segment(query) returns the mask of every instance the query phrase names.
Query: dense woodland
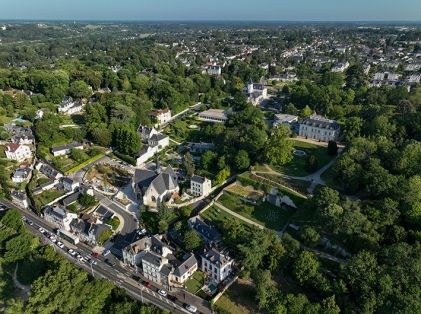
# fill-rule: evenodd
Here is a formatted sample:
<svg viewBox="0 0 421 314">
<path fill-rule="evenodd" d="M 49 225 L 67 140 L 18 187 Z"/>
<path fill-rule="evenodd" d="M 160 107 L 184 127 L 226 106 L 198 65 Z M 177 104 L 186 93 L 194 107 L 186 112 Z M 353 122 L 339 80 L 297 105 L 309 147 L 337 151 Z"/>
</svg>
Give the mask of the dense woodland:
<svg viewBox="0 0 421 314">
<path fill-rule="evenodd" d="M 235 221 L 218 225 L 244 276 L 252 279 L 256 287 L 256 301 L 264 313 L 421 313 L 421 88 L 368 88 L 368 78 L 357 56 L 349 55 L 351 66 L 345 73 L 333 73 L 327 68 L 316 68 L 310 63 L 294 64 L 301 79 L 278 90 L 276 97 L 283 103 L 282 112 L 306 117 L 315 111 L 339 122 L 342 128 L 342 142 L 347 146 L 333 168 L 334 184 L 317 190 L 314 196 L 305 203 L 302 210 L 312 212 L 312 219 L 300 233 L 301 240 L 310 249 L 324 234 L 334 239 L 349 251 L 351 258 L 344 264 L 326 262 L 287 233 L 281 239 L 273 232 L 250 229 Z M 200 165 L 194 165 L 187 157 L 184 166 L 189 173 L 195 167 L 215 175 L 217 183 L 260 162 L 283 165 L 291 159 L 290 131 L 282 127 L 272 132 L 266 124 L 267 115 L 247 102 L 240 90 L 249 79 L 259 80 L 265 73 L 259 65 L 279 56 L 281 51 L 298 43 L 312 41 L 313 28 L 295 26 L 280 28 L 272 26 L 253 32 L 227 27 L 221 31 L 216 25 L 205 28 L 207 32 L 197 33 L 198 26 L 174 27 L 172 32 L 164 27 L 128 25 L 127 37 L 153 30 L 154 34 L 141 39 L 121 39 L 119 33 L 109 27 L 91 32 L 82 27 L 68 26 L 72 35 L 80 39 L 42 40 L 48 36 L 61 36 L 64 31 L 47 28 L 37 33 L 29 26 L 12 27 L 0 49 L 0 114 L 9 117 L 21 116 L 34 122 L 39 157 L 46 157 L 50 147 L 54 144 L 86 139 L 100 146 L 116 148 L 121 154 L 133 157 L 141 146 L 136 133 L 139 124 L 151 124 L 146 114 L 152 109 L 168 108 L 176 113 L 199 101 L 211 107 L 231 109 L 233 113 L 226 124 L 208 125 L 198 138 L 216 144 L 216 151 L 204 153 Z M 2 218 L 0 226 L 1 274 L 1 300 L 8 305 L 8 313 L 33 312 L 41 305 L 49 313 L 67 313 L 83 311 L 91 313 L 156 313 L 155 309 L 144 307 L 132 301 L 109 283 L 95 280 L 56 256 L 49 247 L 42 247 L 22 226 L 16 212 L 10 211 Z M 236 50 L 225 41 L 244 38 L 247 44 L 260 45 L 271 52 L 258 52 L 241 60 L 236 60 L 226 66 L 220 79 L 201 74 L 199 67 L 207 59 L 199 52 L 189 68 L 177 60 L 174 49 L 157 44 L 178 42 L 181 38 L 207 40 L 202 49 L 211 53 L 221 49 Z M 47 107 L 53 112 L 64 95 L 90 99 L 85 115 L 72 121 L 81 128 L 61 129 L 63 117 L 49 112 L 44 119 L 35 121 L 36 110 Z M 11 275 L 17 262 L 22 268 L 34 265 L 31 282 L 34 291 L 26 303 L 11 297 Z M 345 27 L 338 30 L 322 25 L 316 34 L 326 36 L 335 31 L 339 39 L 351 38 L 355 29 Z M 360 31 L 373 46 L 379 37 L 389 34 L 386 29 Z M 1 196 L 7 195 L 10 174 L 5 167 L 0 169 Z M 24 31 L 26 40 L 40 40 L 34 45 L 8 45 Z M 400 41 L 418 39 L 421 32 L 417 29 L 401 35 Z M 157 231 L 165 231 L 170 214 L 164 210 Z M 30 98 L 20 90 L 30 90 L 36 94 Z M 115 74 L 109 67 L 120 65 L 122 69 Z M 8 136 L 0 126 L 0 137 L 5 140 Z M 269 68 L 275 75 L 279 69 Z M 14 90 L 19 91 L 13 96 L 9 93 Z M 54 291 L 62 291 L 59 298 Z M 421 49 L 414 44 L 413 51 Z M 108 87 L 111 93 L 103 92 Z"/>
</svg>

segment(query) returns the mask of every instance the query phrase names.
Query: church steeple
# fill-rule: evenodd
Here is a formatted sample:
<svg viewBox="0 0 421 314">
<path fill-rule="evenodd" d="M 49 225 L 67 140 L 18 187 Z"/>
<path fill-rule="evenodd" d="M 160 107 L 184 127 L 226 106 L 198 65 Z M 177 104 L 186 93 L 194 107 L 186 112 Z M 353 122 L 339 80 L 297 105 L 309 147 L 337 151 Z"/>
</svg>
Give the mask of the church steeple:
<svg viewBox="0 0 421 314">
<path fill-rule="evenodd" d="M 159 155 L 157 151 L 156 153 L 156 174 L 160 174 L 161 172 L 161 168 L 159 160 Z"/>
</svg>

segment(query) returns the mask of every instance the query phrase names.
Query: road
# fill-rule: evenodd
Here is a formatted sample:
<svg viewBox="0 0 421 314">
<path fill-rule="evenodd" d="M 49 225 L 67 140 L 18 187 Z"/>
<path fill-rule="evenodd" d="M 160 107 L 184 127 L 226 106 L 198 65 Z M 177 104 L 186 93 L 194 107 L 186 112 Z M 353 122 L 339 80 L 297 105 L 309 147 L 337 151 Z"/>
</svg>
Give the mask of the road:
<svg viewBox="0 0 421 314">
<path fill-rule="evenodd" d="M 179 301 L 173 302 L 167 298 L 160 296 L 153 288 L 149 289 L 131 277 L 132 273 L 128 270 L 120 266 L 118 262 L 112 267 L 105 262 L 105 258 L 101 256 L 97 258 L 97 265 L 92 265 L 86 262 L 80 262 L 70 255 L 64 250 L 59 248 L 46 237 L 37 230 L 40 226 L 50 233 L 54 233 L 54 228 L 47 222 L 30 211 L 19 208 L 5 200 L 1 200 L 0 202 L 10 208 L 16 208 L 26 217 L 30 219 L 35 223 L 31 226 L 27 225 L 28 229 L 37 236 L 41 238 L 42 243 L 46 245 L 51 245 L 57 253 L 61 255 L 80 268 L 88 272 L 98 279 L 106 279 L 111 281 L 117 286 L 124 289 L 132 297 L 144 303 L 154 304 L 162 309 L 176 313 L 190 313 L 184 307 L 183 301 Z M 77 250 L 83 256 L 87 256 L 91 254 L 92 250 L 90 247 L 82 243 L 77 244 L 76 246 L 61 240 L 65 244 L 66 248 L 72 248 Z M 209 310 L 204 313 L 210 313 Z"/>
</svg>

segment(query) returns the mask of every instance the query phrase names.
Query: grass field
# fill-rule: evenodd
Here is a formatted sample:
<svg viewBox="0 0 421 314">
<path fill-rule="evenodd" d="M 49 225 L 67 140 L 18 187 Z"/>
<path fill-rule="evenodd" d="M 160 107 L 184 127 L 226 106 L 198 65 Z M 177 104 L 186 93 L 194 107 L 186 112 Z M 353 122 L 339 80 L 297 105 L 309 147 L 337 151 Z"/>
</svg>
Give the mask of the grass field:
<svg viewBox="0 0 421 314">
<path fill-rule="evenodd" d="M 255 300 L 256 293 L 255 288 L 249 280 L 238 279 L 224 294 L 215 304 L 217 311 L 222 313 L 241 314 L 245 314 L 258 313 L 257 303 Z"/>
<path fill-rule="evenodd" d="M 231 194 L 225 193 L 220 197 L 218 201 L 226 207 L 240 214 L 245 217 L 263 225 L 269 229 L 280 230 L 285 224 L 294 212 L 294 211 L 286 206 L 281 208 L 279 208 L 267 202 L 259 203 L 255 205 L 244 201 L 238 196 Z"/>
<path fill-rule="evenodd" d="M 281 167 L 276 167 L 276 170 L 287 175 L 294 176 L 306 176 L 310 174 L 305 170 L 306 158 L 312 154 L 316 157 L 318 164 L 319 169 L 325 165 L 334 158 L 334 157 L 327 154 L 327 148 L 323 146 L 318 145 L 294 140 L 294 149 L 301 150 L 306 152 L 305 156 L 294 156 L 292 161 L 285 165 Z"/>
<path fill-rule="evenodd" d="M 51 202 L 55 199 L 65 194 L 64 193 L 63 191 L 51 190 L 47 190 L 49 191 L 45 191 L 38 195 L 34 196 L 34 200 L 37 208 L 40 208 L 45 205 Z"/>
<path fill-rule="evenodd" d="M 202 288 L 204 284 L 204 280 L 205 274 L 199 270 L 195 272 L 191 278 L 187 280 L 185 284 L 187 291 L 189 291 L 191 293 L 195 294 Z"/>
<path fill-rule="evenodd" d="M 212 206 L 205 211 L 200 215 L 204 218 L 213 221 L 216 225 L 220 225 L 227 221 L 237 220 L 239 222 L 247 226 L 252 226 L 247 223 L 241 220 L 222 210 L 215 206 Z"/>
</svg>

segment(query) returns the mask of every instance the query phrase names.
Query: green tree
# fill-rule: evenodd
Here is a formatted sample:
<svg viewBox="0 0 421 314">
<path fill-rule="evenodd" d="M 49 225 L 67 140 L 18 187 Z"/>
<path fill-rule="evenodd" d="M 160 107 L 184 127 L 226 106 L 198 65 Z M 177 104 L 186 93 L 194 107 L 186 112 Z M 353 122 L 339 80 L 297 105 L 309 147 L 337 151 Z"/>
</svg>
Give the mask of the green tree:
<svg viewBox="0 0 421 314">
<path fill-rule="evenodd" d="M 307 156 L 305 166 L 305 170 L 310 173 L 314 172 L 319 168 L 318 165 L 318 161 L 315 155 L 313 154 L 311 154 Z"/>
<path fill-rule="evenodd" d="M 215 152 L 211 151 L 206 151 L 201 157 L 201 162 L 202 168 L 206 170 L 210 170 L 214 164 L 217 157 L 217 155 Z"/>
<path fill-rule="evenodd" d="M 330 141 L 328 142 L 327 153 L 331 156 L 336 156 L 338 152 L 338 146 L 336 142 L 337 141 Z"/>
<path fill-rule="evenodd" d="M 88 84 L 83 81 L 78 80 L 71 83 L 69 88 L 69 92 L 72 97 L 79 98 L 87 98 L 91 96 L 92 94 L 92 89 Z"/>
<path fill-rule="evenodd" d="M 23 225 L 23 224 L 20 213 L 17 209 L 9 209 L 4 215 L 1 219 L 0 221 L 3 225 L 13 229 L 14 230 L 18 232 L 22 231 Z"/>
<path fill-rule="evenodd" d="M 306 227 L 302 230 L 301 235 L 300 235 L 305 244 L 310 246 L 313 247 L 317 246 L 320 242 L 321 237 L 320 236 L 318 232 L 312 227 Z"/>
<path fill-rule="evenodd" d="M 293 273 L 296 279 L 302 284 L 306 283 L 313 279 L 317 276 L 320 264 L 316 256 L 312 252 L 306 251 L 302 251 L 298 257 L 293 266 Z"/>
<path fill-rule="evenodd" d="M 39 242 L 38 238 L 36 238 L 31 235 L 27 233 L 22 233 L 6 242 L 5 249 L 6 247 L 6 252 L 4 256 L 5 260 L 12 263 L 23 259 L 28 256 L 30 252 L 31 252 L 38 246 Z"/>
<path fill-rule="evenodd" d="M 266 144 L 265 154 L 265 158 L 268 163 L 273 164 L 279 165 L 283 165 L 291 161 L 293 157 L 292 151 L 293 147 L 293 142 L 289 138 L 290 130 L 287 125 L 281 125 L 274 130 L 272 136 L 270 136 Z"/>
<path fill-rule="evenodd" d="M 236 154 L 234 162 L 236 169 L 237 169 L 241 171 L 248 169 L 250 165 L 250 159 L 247 152 L 245 150 L 241 150 Z"/>
<path fill-rule="evenodd" d="M 202 240 L 198 234 L 195 230 L 188 230 L 184 235 L 183 240 L 183 244 L 184 246 L 187 251 L 195 251 L 201 248 L 202 244 Z"/>
<path fill-rule="evenodd" d="M 190 177 L 194 175 L 195 169 L 195 164 L 193 158 L 190 153 L 186 153 L 184 156 L 183 164 L 186 170 L 187 177 L 191 178 Z"/>
<path fill-rule="evenodd" d="M 227 179 L 228 179 L 231 173 L 230 169 L 231 168 L 227 167 L 218 172 L 215 179 L 215 183 L 216 185 L 220 184 L 226 180 Z"/>
</svg>

